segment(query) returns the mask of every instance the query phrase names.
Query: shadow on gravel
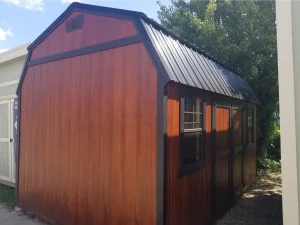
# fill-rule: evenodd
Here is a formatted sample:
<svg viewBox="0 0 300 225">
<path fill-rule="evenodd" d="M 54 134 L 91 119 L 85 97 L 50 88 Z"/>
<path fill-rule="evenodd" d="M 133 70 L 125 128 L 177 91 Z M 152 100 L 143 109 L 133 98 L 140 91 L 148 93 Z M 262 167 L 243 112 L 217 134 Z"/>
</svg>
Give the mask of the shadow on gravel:
<svg viewBox="0 0 300 225">
<path fill-rule="evenodd" d="M 233 208 L 230 209 L 220 220 L 215 223 L 215 225 L 282 225 L 282 203 L 281 180 L 281 175 L 277 173 L 269 174 L 263 176 L 251 186 Z"/>
</svg>

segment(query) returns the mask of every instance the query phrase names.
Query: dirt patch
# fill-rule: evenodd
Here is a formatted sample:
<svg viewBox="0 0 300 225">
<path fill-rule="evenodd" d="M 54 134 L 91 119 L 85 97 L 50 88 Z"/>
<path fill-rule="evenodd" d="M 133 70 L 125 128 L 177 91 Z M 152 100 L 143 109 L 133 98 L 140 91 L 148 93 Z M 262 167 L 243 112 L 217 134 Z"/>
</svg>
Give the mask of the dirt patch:
<svg viewBox="0 0 300 225">
<path fill-rule="evenodd" d="M 215 225 L 279 225 L 283 225 L 282 216 L 282 201 L 281 178 L 281 174 L 277 173 L 271 173 L 260 177 L 246 192 L 233 208 L 230 209 L 220 220 L 215 223 Z"/>
</svg>

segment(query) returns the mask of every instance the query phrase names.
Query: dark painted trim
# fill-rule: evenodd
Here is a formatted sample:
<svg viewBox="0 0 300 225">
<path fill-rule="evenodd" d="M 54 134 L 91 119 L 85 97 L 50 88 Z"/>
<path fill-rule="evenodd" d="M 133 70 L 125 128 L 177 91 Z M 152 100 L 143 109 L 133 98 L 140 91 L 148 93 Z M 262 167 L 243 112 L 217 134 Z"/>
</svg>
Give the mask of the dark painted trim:
<svg viewBox="0 0 300 225">
<path fill-rule="evenodd" d="M 18 205 L 19 199 L 19 172 L 20 154 L 20 136 L 21 118 L 21 88 L 27 69 L 27 64 L 31 56 L 31 52 L 28 52 L 22 71 L 19 83 L 17 88 L 18 104 L 18 112 L 17 131 L 17 136 L 16 145 L 17 150 L 16 161 L 16 181 L 15 188 L 16 202 Z"/>
<path fill-rule="evenodd" d="M 202 116 L 202 131 L 203 133 L 201 139 L 202 144 L 201 148 L 203 149 L 202 154 L 203 154 L 202 157 L 205 161 L 206 162 L 207 162 L 206 155 L 206 122 L 207 124 L 206 117 L 206 99 L 204 99 L 204 102 L 202 104 L 203 111 Z"/>
<path fill-rule="evenodd" d="M 243 151 L 244 147 L 243 145 L 236 147 L 233 149 L 235 154 L 238 154 Z"/>
<path fill-rule="evenodd" d="M 165 210 L 164 212 L 165 195 L 164 197 L 165 191 L 165 178 L 166 180 L 165 173 L 165 146 L 166 124 L 165 126 L 166 121 L 166 117 L 165 112 L 166 114 L 165 100 L 164 83 L 159 75 L 157 73 L 157 131 L 157 138 L 156 161 L 156 225 L 164 225 L 164 216 Z"/>
<path fill-rule="evenodd" d="M 231 105 L 229 104 L 216 104 L 216 107 L 221 108 L 231 109 Z"/>
<path fill-rule="evenodd" d="M 176 177 L 180 178 L 186 175 L 191 174 L 205 167 L 207 163 L 206 162 L 207 159 L 205 157 L 206 147 L 205 143 L 206 135 L 206 99 L 203 92 L 195 92 L 194 89 L 188 88 L 181 85 L 178 85 L 179 93 L 180 97 L 179 124 L 180 135 L 179 138 L 179 148 L 180 153 L 179 166 L 178 176 Z M 202 159 L 204 160 L 198 161 L 190 165 L 184 165 L 183 162 L 183 151 L 184 147 L 182 143 L 183 143 L 184 133 L 184 113 L 185 97 L 187 96 L 194 97 L 198 97 L 201 99 L 202 121 L 201 147 Z"/>
<path fill-rule="evenodd" d="M 211 158 L 211 186 L 212 190 L 211 194 L 212 204 L 212 215 L 213 219 L 215 217 L 217 212 L 216 209 L 216 182 L 215 178 L 216 164 L 216 105 L 214 102 L 212 105 L 212 135 L 211 142 L 212 140 L 211 147 L 212 145 Z"/>
<path fill-rule="evenodd" d="M 78 49 L 65 52 L 52 55 L 37 59 L 31 60 L 27 63 L 27 66 L 32 66 L 51 62 L 73 57 L 79 56 L 96 52 L 103 51 L 111 49 L 125 46 L 142 42 L 141 36 L 139 35 L 134 35 L 136 36 L 132 36 L 107 42 L 90 46 Z"/>
<path fill-rule="evenodd" d="M 251 149 L 255 148 L 255 144 L 253 143 L 248 143 L 246 150 L 253 150 Z"/>
<path fill-rule="evenodd" d="M 168 124 L 168 92 L 167 90 L 168 86 L 165 86 L 164 89 L 164 118 L 163 122 L 164 126 L 164 180 L 163 195 L 164 199 L 163 204 L 163 225 L 166 225 L 167 223 L 167 215 L 168 205 L 167 203 L 168 197 L 167 193 L 168 189 L 168 175 L 167 177 L 168 171 L 168 148 L 167 150 L 168 144 L 167 146 L 168 140 L 167 128 Z"/>
<path fill-rule="evenodd" d="M 188 165 L 185 166 L 181 168 L 178 172 L 177 178 L 180 178 L 193 173 L 202 169 L 206 167 L 206 163 L 203 161 L 198 161 L 198 162 Z"/>
<path fill-rule="evenodd" d="M 233 117 L 233 110 L 231 105 L 230 110 L 229 118 L 229 122 L 230 128 L 229 126 L 230 132 L 230 137 L 229 144 L 230 148 L 229 165 L 229 181 L 230 197 L 233 198 L 234 196 L 234 160 L 234 145 L 233 147 L 234 139 Z"/>
<path fill-rule="evenodd" d="M 216 153 L 216 157 L 218 158 L 222 157 L 229 156 L 231 151 L 232 150 L 228 149 L 226 150 L 219 151 Z"/>
<path fill-rule="evenodd" d="M 142 37 L 144 45 L 155 67 L 159 74 L 160 75 L 161 75 L 165 83 L 165 85 L 171 80 L 156 50 L 141 20 L 141 17 L 139 16 L 135 16 L 137 17 L 133 17 L 133 22 L 138 32 Z"/>
</svg>

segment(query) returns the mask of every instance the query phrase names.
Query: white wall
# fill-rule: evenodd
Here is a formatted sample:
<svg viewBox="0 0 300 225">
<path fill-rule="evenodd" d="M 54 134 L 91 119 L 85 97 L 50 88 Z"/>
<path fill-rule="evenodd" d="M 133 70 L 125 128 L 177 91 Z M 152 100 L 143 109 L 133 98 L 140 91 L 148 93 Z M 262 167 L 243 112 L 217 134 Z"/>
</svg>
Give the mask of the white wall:
<svg viewBox="0 0 300 225">
<path fill-rule="evenodd" d="M 21 73 L 25 60 L 26 56 L 25 55 L 15 60 L 12 60 L 6 63 L 0 64 L 0 100 L 16 94 L 16 88 L 17 88 Z"/>
<path fill-rule="evenodd" d="M 277 0 L 276 4 L 278 57 L 279 83 L 280 115 L 282 170 L 283 202 L 283 215 L 284 225 L 299 225 L 299 200 L 300 160 L 300 1 L 284 0 Z"/>
<path fill-rule="evenodd" d="M 2 183 L 13 186 L 15 182 L 15 169 L 16 171 L 15 152 L 16 134 L 14 119 L 18 116 L 14 114 L 15 110 L 18 106 L 15 100 L 17 98 L 16 91 L 20 78 L 27 55 L 27 48 L 29 43 L 25 44 L 17 47 L 7 51 L 0 54 L 0 183 Z"/>
<path fill-rule="evenodd" d="M 27 48 L 30 43 L 27 43 L 7 51 L 0 54 L 0 100 L 17 97 L 15 95 L 17 86 L 20 78 L 23 67 L 27 54 Z"/>
</svg>

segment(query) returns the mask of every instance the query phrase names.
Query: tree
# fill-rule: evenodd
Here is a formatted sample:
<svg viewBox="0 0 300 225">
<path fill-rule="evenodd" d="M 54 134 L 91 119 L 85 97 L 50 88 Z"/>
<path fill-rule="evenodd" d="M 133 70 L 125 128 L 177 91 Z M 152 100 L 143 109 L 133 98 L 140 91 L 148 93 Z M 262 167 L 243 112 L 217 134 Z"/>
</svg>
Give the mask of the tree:
<svg viewBox="0 0 300 225">
<path fill-rule="evenodd" d="M 253 0 L 249 1 L 213 0 L 208 1 L 198 0 L 172 0 L 170 5 L 165 5 L 159 1 L 160 9 L 158 13 L 158 17 L 162 25 L 187 40 L 195 44 L 211 55 L 230 67 L 243 76 L 252 87 L 261 104 L 259 108 L 259 120 L 258 145 L 261 153 L 265 153 L 274 129 L 274 122 L 278 121 L 279 107 L 277 65 L 276 18 L 274 1 L 257 1 Z"/>
</svg>

